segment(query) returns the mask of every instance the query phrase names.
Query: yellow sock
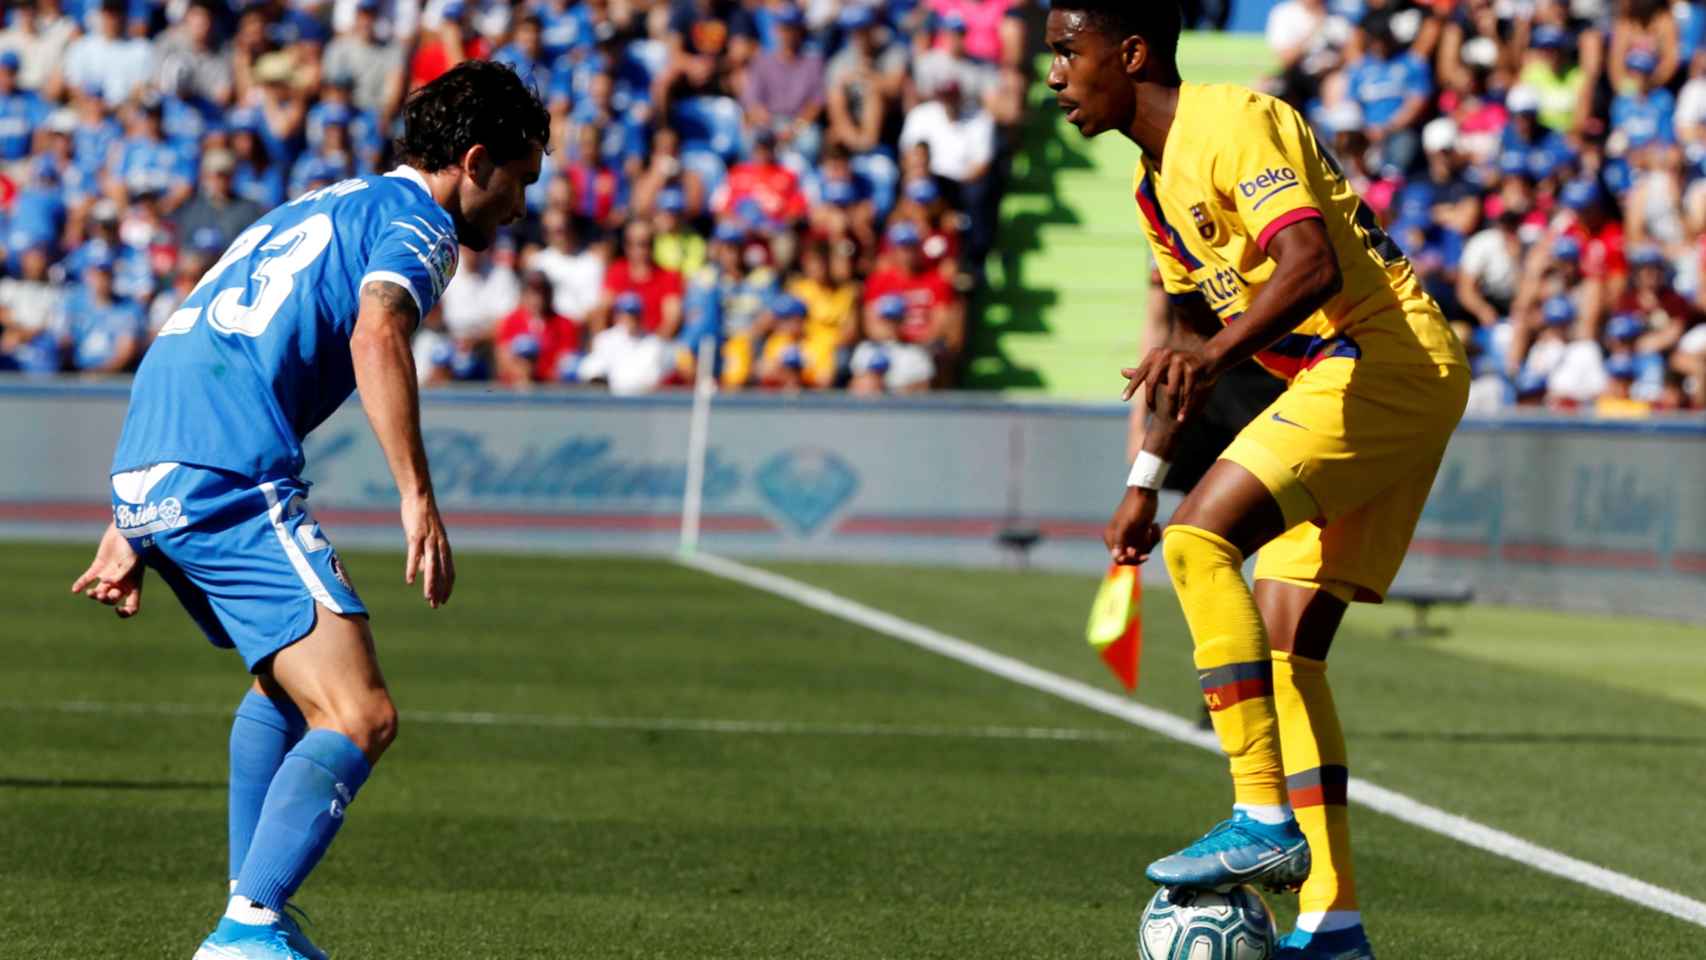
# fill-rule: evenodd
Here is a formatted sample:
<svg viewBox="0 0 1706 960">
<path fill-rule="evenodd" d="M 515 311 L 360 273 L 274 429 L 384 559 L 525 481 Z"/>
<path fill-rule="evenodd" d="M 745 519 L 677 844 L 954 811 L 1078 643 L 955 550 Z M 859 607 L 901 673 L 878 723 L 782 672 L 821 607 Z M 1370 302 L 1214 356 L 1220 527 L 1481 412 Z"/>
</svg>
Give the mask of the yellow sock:
<svg viewBox="0 0 1706 960">
<path fill-rule="evenodd" d="M 1326 662 L 1279 651 L 1273 651 L 1273 682 L 1286 779 L 1294 814 L 1310 845 L 1313 868 L 1300 893 L 1299 913 L 1358 910 L 1346 802 L 1348 773 L 1345 742 L 1326 675 Z"/>
<path fill-rule="evenodd" d="M 1279 806 L 1286 802 L 1273 696 L 1272 668 L 1264 626 L 1241 572 L 1243 557 L 1230 542 L 1212 532 L 1189 526 L 1175 525 L 1165 528 L 1163 553 L 1194 642 L 1196 666 L 1214 727 L 1230 763 L 1236 804 Z"/>
</svg>

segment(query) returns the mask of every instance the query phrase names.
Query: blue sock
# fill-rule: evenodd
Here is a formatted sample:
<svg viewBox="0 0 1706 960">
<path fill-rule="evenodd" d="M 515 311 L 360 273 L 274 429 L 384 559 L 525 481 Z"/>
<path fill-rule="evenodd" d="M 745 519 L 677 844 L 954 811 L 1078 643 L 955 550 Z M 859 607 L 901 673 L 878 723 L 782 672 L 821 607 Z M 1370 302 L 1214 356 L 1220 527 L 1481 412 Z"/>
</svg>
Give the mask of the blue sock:
<svg viewBox="0 0 1706 960">
<path fill-rule="evenodd" d="M 322 857 L 343 821 L 345 810 L 369 775 L 372 767 L 352 740 L 335 731 L 314 728 L 285 757 L 270 785 L 248 854 L 239 873 L 236 894 L 269 909 L 280 910 Z"/>
<path fill-rule="evenodd" d="M 268 697 L 251 689 L 237 709 L 231 732 L 229 750 L 228 838 L 229 878 L 236 880 L 249 849 L 268 789 L 286 754 L 305 734 L 307 727 L 302 715 L 292 704 L 286 703 L 283 710 Z"/>
</svg>

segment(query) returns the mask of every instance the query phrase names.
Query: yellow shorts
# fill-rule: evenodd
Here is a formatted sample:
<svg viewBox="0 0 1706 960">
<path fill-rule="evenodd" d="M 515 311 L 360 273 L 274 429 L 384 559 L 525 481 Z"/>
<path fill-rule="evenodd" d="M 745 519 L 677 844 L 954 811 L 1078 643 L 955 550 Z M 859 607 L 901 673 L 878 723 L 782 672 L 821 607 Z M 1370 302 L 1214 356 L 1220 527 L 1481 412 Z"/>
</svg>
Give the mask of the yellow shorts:
<svg viewBox="0 0 1706 960">
<path fill-rule="evenodd" d="M 1259 551 L 1254 577 L 1354 588 L 1356 600 L 1380 602 L 1401 565 L 1451 436 L 1464 411 L 1471 377 L 1462 365 L 1392 365 L 1347 358 L 1328 358 L 1298 375 L 1279 398 L 1241 431 L 1221 457 L 1248 469 L 1267 487 L 1284 512 L 1288 530 Z"/>
</svg>

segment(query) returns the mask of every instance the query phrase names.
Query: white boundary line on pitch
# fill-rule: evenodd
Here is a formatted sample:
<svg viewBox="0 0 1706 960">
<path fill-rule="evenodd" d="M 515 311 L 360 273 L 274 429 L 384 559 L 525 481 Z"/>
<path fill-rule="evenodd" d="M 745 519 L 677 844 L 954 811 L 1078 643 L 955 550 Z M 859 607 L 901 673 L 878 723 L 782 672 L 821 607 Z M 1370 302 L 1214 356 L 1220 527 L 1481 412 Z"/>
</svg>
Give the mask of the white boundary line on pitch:
<svg viewBox="0 0 1706 960">
<path fill-rule="evenodd" d="M 891 637 L 1033 689 L 1045 692 L 1168 738 L 1219 754 L 1220 748 L 1214 733 L 1200 730 L 1189 721 L 1046 670 L 793 579 L 716 556 L 700 553 L 678 559 L 685 566 L 756 589 Z M 1349 798 L 1360 805 L 1425 830 L 1705 928 L 1706 902 L 1555 851 L 1470 819 L 1450 813 L 1354 776 L 1349 783 Z"/>
<path fill-rule="evenodd" d="M 743 720 L 703 718 L 579 716 L 567 715 L 405 710 L 400 714 L 405 721 L 457 726 L 545 729 L 699 733 L 703 734 L 945 739 L 1064 742 L 1131 742 L 1132 736 L 1120 730 L 1048 727 L 918 725 Z M 40 702 L 0 702 L 0 710 L 102 715 L 155 716 L 231 716 L 233 709 L 194 704 L 82 701 Z"/>
</svg>

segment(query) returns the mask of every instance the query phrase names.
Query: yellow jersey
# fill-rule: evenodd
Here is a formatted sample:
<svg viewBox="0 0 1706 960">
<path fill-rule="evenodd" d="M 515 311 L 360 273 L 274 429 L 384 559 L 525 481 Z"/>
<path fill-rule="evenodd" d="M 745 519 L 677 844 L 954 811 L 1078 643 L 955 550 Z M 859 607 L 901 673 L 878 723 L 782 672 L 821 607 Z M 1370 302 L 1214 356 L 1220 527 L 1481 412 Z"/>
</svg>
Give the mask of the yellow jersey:
<svg viewBox="0 0 1706 960">
<path fill-rule="evenodd" d="M 1467 364 L 1462 346 L 1407 260 L 1348 182 L 1336 160 L 1320 146 L 1306 120 L 1286 103 L 1242 87 L 1185 83 L 1180 90 L 1177 109 L 1160 166 L 1143 156 L 1136 173 L 1133 192 L 1166 291 L 1173 296 L 1200 293 L 1225 324 L 1241 315 L 1277 265 L 1265 252 L 1269 240 L 1283 227 L 1311 218 L 1322 220 L 1344 279 L 1341 290 L 1292 332 L 1255 357 L 1264 368 L 1286 381 L 1329 355 L 1393 363 Z"/>
</svg>

